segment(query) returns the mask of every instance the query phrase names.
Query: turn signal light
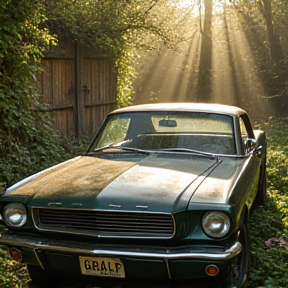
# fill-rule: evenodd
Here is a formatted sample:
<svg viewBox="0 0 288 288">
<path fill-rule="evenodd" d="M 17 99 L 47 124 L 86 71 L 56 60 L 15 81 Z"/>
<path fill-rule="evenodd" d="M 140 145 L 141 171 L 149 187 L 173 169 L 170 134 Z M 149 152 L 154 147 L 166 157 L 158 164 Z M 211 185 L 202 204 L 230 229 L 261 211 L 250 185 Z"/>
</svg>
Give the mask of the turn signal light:
<svg viewBox="0 0 288 288">
<path fill-rule="evenodd" d="M 211 276 L 216 276 L 219 272 L 219 268 L 217 266 L 213 265 L 208 265 L 205 270 L 208 275 Z"/>
<path fill-rule="evenodd" d="M 12 258 L 14 260 L 18 262 L 21 262 L 22 260 L 22 254 L 18 249 L 14 248 L 10 248 L 9 251 L 10 255 Z"/>
</svg>

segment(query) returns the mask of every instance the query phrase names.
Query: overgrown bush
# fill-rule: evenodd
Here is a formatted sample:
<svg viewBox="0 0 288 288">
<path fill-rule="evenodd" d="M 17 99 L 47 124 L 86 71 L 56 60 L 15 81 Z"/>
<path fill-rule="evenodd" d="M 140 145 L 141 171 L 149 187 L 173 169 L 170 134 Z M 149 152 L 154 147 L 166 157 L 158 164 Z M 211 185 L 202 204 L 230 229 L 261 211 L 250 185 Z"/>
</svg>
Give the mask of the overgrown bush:
<svg viewBox="0 0 288 288">
<path fill-rule="evenodd" d="M 25 286 L 29 279 L 26 269 L 24 265 L 13 261 L 5 249 L 0 248 L 0 287 L 10 288 L 11 287 L 18 288 L 23 287 L 23 282 Z"/>
<path fill-rule="evenodd" d="M 57 148 L 59 140 L 50 122 L 50 119 L 44 114 L 37 113 L 37 109 L 40 105 L 40 98 L 35 85 L 36 74 L 40 67 L 40 62 L 42 54 L 46 46 L 54 38 L 49 35 L 47 30 L 38 28 L 39 24 L 44 21 L 43 14 L 43 1 L 12 0 L 11 1 L 3 0 L 0 4 L 0 116 L 0 182 L 9 184 L 22 178 L 28 174 L 51 164 L 63 152 Z M 47 155 L 53 153 L 52 157 Z"/>
</svg>

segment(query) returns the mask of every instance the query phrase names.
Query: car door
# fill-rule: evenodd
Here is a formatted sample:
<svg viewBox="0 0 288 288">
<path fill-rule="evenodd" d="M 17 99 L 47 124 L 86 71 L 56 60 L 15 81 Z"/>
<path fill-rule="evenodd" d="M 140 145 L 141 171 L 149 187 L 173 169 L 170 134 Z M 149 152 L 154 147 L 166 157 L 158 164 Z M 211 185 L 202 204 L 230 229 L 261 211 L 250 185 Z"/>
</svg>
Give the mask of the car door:
<svg viewBox="0 0 288 288">
<path fill-rule="evenodd" d="M 247 197 L 246 201 L 248 206 L 251 207 L 256 196 L 258 185 L 260 169 L 261 162 L 261 158 L 258 157 L 257 148 L 255 137 L 253 131 L 250 120 L 247 114 L 242 114 L 239 118 L 240 134 L 244 157 L 246 157 L 245 166 L 242 177 L 244 182 L 246 182 L 247 192 Z"/>
</svg>

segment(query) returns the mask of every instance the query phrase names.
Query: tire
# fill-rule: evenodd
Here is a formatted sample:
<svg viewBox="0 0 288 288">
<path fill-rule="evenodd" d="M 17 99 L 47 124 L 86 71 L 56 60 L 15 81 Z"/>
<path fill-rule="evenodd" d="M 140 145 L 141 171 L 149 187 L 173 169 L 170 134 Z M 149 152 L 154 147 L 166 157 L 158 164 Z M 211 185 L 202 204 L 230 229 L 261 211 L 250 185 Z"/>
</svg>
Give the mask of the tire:
<svg viewBox="0 0 288 288">
<path fill-rule="evenodd" d="M 234 259 L 233 258 L 232 264 L 229 270 L 230 270 L 228 274 L 228 283 L 227 288 L 243 288 L 247 287 L 247 281 L 249 266 L 249 260 L 250 256 L 249 251 L 249 233 L 248 229 L 247 224 L 243 224 L 240 230 L 239 239 L 240 242 L 242 246 L 242 250 L 240 254 Z"/>
</svg>

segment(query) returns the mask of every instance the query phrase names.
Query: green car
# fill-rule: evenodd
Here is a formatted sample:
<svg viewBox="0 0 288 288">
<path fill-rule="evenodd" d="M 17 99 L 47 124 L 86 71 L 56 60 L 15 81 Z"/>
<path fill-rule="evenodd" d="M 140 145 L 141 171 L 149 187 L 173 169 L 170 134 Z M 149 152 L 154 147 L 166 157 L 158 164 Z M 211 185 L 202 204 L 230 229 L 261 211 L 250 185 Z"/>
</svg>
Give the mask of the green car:
<svg viewBox="0 0 288 288">
<path fill-rule="evenodd" d="M 86 154 L 57 165 L 25 179 L 7 189 L 0 199 L 0 207 L 2 227 L 0 244 L 8 246 L 12 259 L 26 263 L 32 281 L 55 280 L 61 275 L 68 275 L 69 279 L 86 278 L 95 283 L 103 280 L 124 282 L 133 279 L 169 279 L 177 281 L 183 279 L 194 281 L 199 278 L 208 287 L 246 287 L 249 258 L 249 246 L 248 221 L 251 207 L 264 204 L 266 193 L 266 149 L 267 141 L 265 131 L 253 130 L 249 117 L 245 111 L 237 107 L 215 104 L 177 103 L 164 103 L 132 106 L 116 110 L 109 114 L 93 140 Z"/>
</svg>

